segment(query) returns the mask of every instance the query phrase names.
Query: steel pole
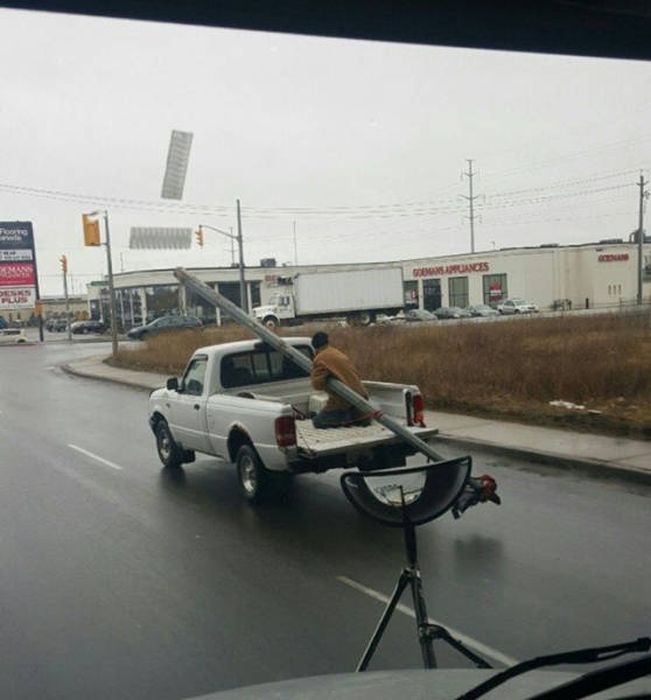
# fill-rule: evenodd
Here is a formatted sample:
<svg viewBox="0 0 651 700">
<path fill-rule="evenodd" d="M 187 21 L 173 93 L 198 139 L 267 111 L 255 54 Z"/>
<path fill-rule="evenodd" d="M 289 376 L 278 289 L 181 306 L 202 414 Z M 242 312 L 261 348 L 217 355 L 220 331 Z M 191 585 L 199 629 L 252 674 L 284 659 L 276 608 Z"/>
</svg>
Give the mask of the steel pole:
<svg viewBox="0 0 651 700">
<path fill-rule="evenodd" d="M 645 192 L 644 188 L 645 184 L 644 176 L 641 172 L 639 184 L 640 190 L 639 203 L 638 242 L 637 297 L 637 305 L 643 305 L 643 253 L 644 231 L 644 202 Z"/>
<path fill-rule="evenodd" d="M 106 246 L 108 274 L 110 301 L 111 325 L 112 347 L 112 356 L 116 358 L 118 350 L 117 326 L 116 309 L 113 276 L 112 261 L 109 226 L 108 211 L 104 211 L 106 239 L 105 246 Z"/>
<path fill-rule="evenodd" d="M 236 321 L 250 330 L 256 335 L 283 355 L 292 360 L 305 371 L 310 372 L 312 368 L 312 361 L 256 320 L 248 316 L 244 311 L 200 280 L 186 271 L 182 268 L 177 268 L 174 272 L 175 277 L 183 284 L 199 296 L 219 307 Z M 412 433 L 409 429 L 375 408 L 372 404 L 338 380 L 331 377 L 326 381 L 329 388 L 365 414 L 369 414 L 375 420 L 402 438 L 416 449 L 434 461 L 440 461 L 445 459 L 425 442 Z"/>
</svg>

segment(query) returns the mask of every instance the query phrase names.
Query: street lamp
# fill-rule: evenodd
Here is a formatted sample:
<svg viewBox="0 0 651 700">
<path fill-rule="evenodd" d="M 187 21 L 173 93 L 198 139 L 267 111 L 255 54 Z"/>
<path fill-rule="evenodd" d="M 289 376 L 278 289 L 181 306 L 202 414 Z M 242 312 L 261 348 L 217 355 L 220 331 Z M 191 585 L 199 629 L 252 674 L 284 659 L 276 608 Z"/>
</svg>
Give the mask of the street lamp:
<svg viewBox="0 0 651 700">
<path fill-rule="evenodd" d="M 118 347 L 115 296 L 113 278 L 112 260 L 110 238 L 108 215 L 108 210 L 98 210 L 89 213 L 83 216 L 89 218 L 103 215 L 106 235 L 106 240 L 102 245 L 106 245 L 108 275 L 110 299 L 111 330 L 112 342 L 112 353 L 113 357 L 117 357 Z"/>
<path fill-rule="evenodd" d="M 237 209 L 238 231 L 237 235 L 232 234 L 210 225 L 203 224 L 199 225 L 199 229 L 209 229 L 227 237 L 232 240 L 237 241 L 239 253 L 239 271 L 240 291 L 241 307 L 244 312 L 248 314 L 248 300 L 246 292 L 246 287 L 244 273 L 244 266 L 243 243 L 240 210 L 240 203 L 237 199 Z"/>
</svg>

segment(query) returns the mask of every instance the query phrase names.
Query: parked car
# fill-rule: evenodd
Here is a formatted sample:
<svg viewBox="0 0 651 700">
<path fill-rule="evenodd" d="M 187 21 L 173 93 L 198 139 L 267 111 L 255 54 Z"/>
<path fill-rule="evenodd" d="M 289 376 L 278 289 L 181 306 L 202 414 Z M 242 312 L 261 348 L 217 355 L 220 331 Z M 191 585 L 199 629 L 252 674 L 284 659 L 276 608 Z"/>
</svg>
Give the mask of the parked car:
<svg viewBox="0 0 651 700">
<path fill-rule="evenodd" d="M 51 318 L 46 321 L 45 326 L 46 330 L 53 332 L 64 332 L 67 328 L 67 323 L 65 318 Z"/>
<path fill-rule="evenodd" d="M 16 328 L 5 328 L 0 329 L 0 345 L 27 343 L 27 338 L 24 329 Z"/>
<path fill-rule="evenodd" d="M 203 325 L 201 320 L 195 316 L 183 315 L 168 315 L 156 319 L 145 325 L 132 328 L 127 333 L 128 338 L 134 340 L 142 340 L 153 335 L 163 332 L 200 327 Z"/>
<path fill-rule="evenodd" d="M 4 318 L 3 316 L 0 316 L 0 330 L 4 329 L 8 327 L 8 323 Z"/>
<path fill-rule="evenodd" d="M 430 323 L 438 321 L 437 317 L 431 312 L 424 309 L 409 309 L 405 314 L 405 320 L 410 323 Z"/>
<path fill-rule="evenodd" d="M 535 304 L 526 301 L 520 298 L 513 298 L 505 301 L 497 306 L 498 312 L 504 315 L 517 314 L 537 313 L 539 311 L 539 307 Z"/>
<path fill-rule="evenodd" d="M 468 307 L 468 310 L 473 317 L 484 317 L 497 316 L 499 312 L 494 308 L 484 304 L 479 304 Z"/>
<path fill-rule="evenodd" d="M 441 320 L 452 319 L 469 318 L 472 316 L 468 310 L 457 307 L 440 307 L 433 312 L 436 317 Z"/>
<path fill-rule="evenodd" d="M 403 324 L 405 321 L 405 317 L 402 312 L 398 312 L 398 313 L 394 315 L 382 314 L 377 314 L 375 320 L 375 325 L 392 325 Z"/>
<path fill-rule="evenodd" d="M 99 320 L 88 320 L 77 321 L 71 324 L 71 333 L 76 334 L 104 333 L 106 330 L 105 324 Z"/>
</svg>

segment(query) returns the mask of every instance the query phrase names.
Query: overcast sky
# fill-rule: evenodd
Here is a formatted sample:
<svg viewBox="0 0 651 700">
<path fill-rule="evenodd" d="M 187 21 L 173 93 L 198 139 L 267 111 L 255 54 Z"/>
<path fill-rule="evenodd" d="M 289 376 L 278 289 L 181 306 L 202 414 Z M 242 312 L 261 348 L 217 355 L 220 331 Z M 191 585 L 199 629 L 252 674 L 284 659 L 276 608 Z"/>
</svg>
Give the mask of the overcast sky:
<svg viewBox="0 0 651 700">
<path fill-rule="evenodd" d="M 207 233 L 206 247 L 185 252 L 128 250 L 130 226 L 235 226 L 235 199 L 242 201 L 246 264 L 258 264 L 261 257 L 275 257 L 279 263 L 294 261 L 293 227 L 295 221 L 298 263 L 395 260 L 466 252 L 471 247 L 467 211 L 468 180 L 460 178 L 468 157 L 475 160 L 476 250 L 554 242 L 563 244 L 626 236 L 636 227 L 639 170 L 651 164 L 651 67 L 648 63 L 387 44 L 0 10 L 2 85 L 0 108 L 0 221 L 33 221 L 43 293 L 61 293 L 58 257 L 67 253 L 75 290 L 106 272 L 104 250 L 82 247 L 81 212 L 99 208 L 109 209 L 115 269 L 230 264 L 230 241 Z M 160 199 L 168 142 L 173 128 L 195 133 L 183 203 L 197 208 L 193 213 Z M 140 200 L 126 208 L 120 199 Z"/>
</svg>

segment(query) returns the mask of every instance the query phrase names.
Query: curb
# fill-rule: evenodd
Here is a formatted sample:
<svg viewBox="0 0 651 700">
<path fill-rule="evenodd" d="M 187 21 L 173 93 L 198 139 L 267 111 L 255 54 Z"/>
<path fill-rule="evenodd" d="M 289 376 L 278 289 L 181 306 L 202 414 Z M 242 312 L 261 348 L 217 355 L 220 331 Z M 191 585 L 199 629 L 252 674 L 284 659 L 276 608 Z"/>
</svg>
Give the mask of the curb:
<svg viewBox="0 0 651 700">
<path fill-rule="evenodd" d="M 69 363 L 60 364 L 59 366 L 62 371 L 72 376 L 91 379 L 108 383 L 117 384 L 131 388 L 150 392 L 154 390 L 154 388 L 142 384 L 138 382 L 125 379 L 103 376 L 90 372 L 83 371 L 71 366 Z"/>
<path fill-rule="evenodd" d="M 633 467 L 623 466 L 610 462 L 584 458 L 577 458 L 559 454 L 501 445 L 466 437 L 458 437 L 443 433 L 439 433 L 434 439 L 466 449 L 475 449 L 497 455 L 532 461 L 544 466 L 558 467 L 569 469 L 592 476 L 598 476 L 602 478 L 616 479 L 651 485 L 651 472 L 639 470 Z"/>
<path fill-rule="evenodd" d="M 616 479 L 640 484 L 651 485 L 651 472 L 639 470 L 633 467 L 622 466 L 608 462 L 590 459 L 581 459 L 553 453 L 500 445 L 488 441 L 484 441 L 466 437 L 459 437 L 444 433 L 437 433 L 434 440 L 457 446 L 464 449 L 474 449 L 493 454 L 532 461 L 540 465 L 569 469 L 592 476 L 597 476 L 601 478 Z M 138 382 L 126 379 L 103 376 L 77 369 L 67 362 L 59 366 L 63 371 L 73 376 L 77 376 L 125 386 L 143 391 L 154 391 L 152 387 Z"/>
</svg>

